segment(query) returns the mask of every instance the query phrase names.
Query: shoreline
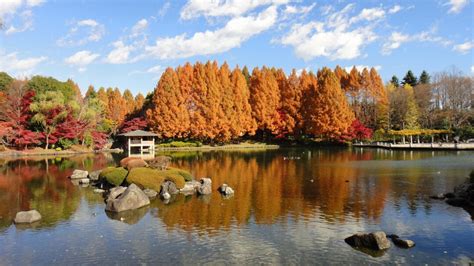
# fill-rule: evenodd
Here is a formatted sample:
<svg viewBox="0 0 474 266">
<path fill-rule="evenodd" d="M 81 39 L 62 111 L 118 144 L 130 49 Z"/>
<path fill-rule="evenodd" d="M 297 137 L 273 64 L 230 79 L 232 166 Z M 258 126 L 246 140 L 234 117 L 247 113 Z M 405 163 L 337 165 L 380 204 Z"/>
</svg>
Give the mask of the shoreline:
<svg viewBox="0 0 474 266">
<path fill-rule="evenodd" d="M 169 151 L 203 151 L 224 150 L 249 150 L 253 149 L 258 150 L 275 150 L 280 148 L 281 146 L 280 145 L 270 144 L 229 144 L 230 145 L 216 146 L 212 146 L 206 145 L 199 147 L 157 147 L 155 148 L 155 152 Z"/>
<path fill-rule="evenodd" d="M 451 150 L 455 151 L 470 150 L 474 150 L 474 143 L 413 143 L 401 144 L 383 143 L 379 142 L 377 143 L 370 143 L 366 144 L 362 143 L 356 143 L 352 144 L 352 147 L 365 148 L 379 148 L 393 150 L 433 150 L 431 151 L 438 150 Z"/>
<path fill-rule="evenodd" d="M 121 149 L 103 149 L 105 150 L 87 151 L 77 151 L 67 150 L 63 151 L 47 150 L 33 151 L 35 150 L 25 151 L 20 151 L 12 150 L 4 151 L 0 152 L 0 158 L 11 157 L 16 157 L 14 158 L 22 157 L 45 156 L 60 156 L 79 155 L 86 154 L 109 153 L 121 153 L 124 151 Z"/>
</svg>

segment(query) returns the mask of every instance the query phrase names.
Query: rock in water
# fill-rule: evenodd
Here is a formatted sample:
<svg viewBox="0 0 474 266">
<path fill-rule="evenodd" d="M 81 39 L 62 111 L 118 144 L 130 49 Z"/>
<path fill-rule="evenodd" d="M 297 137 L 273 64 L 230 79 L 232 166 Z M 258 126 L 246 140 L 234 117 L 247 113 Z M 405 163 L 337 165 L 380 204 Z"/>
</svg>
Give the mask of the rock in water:
<svg viewBox="0 0 474 266">
<path fill-rule="evenodd" d="M 90 172 L 88 176 L 91 181 L 97 181 L 99 180 L 99 176 L 101 172 L 101 170 L 96 171 Z"/>
<path fill-rule="evenodd" d="M 179 190 L 180 193 L 187 194 L 194 194 L 196 191 L 200 186 L 200 182 L 194 180 L 192 181 L 185 182 L 185 184 L 183 188 Z"/>
<path fill-rule="evenodd" d="M 158 156 L 153 159 L 148 161 L 149 168 L 150 167 L 156 169 L 165 170 L 167 169 L 170 163 L 172 158 L 168 156 Z"/>
<path fill-rule="evenodd" d="M 345 242 L 350 245 L 354 247 L 361 248 L 368 248 L 374 250 L 382 250 L 387 249 L 390 247 L 390 243 L 387 238 L 385 233 L 381 231 L 377 231 L 379 232 L 368 233 L 370 234 L 366 234 L 358 233 L 360 234 L 355 234 L 345 239 Z"/>
<path fill-rule="evenodd" d="M 41 215 L 38 211 L 34 210 L 29 210 L 31 211 L 22 211 L 17 213 L 15 217 L 14 221 L 16 224 L 25 223 L 32 223 L 38 221 L 42 219 Z"/>
<path fill-rule="evenodd" d="M 201 195 L 208 195 L 212 193 L 212 182 L 210 178 L 202 178 L 200 181 L 200 185 L 197 190 L 197 192 Z"/>
<path fill-rule="evenodd" d="M 445 194 L 442 193 L 435 195 L 429 197 L 432 199 L 440 200 L 444 200 L 446 198 Z"/>
<path fill-rule="evenodd" d="M 155 198 L 158 194 L 159 193 L 154 190 L 146 188 L 146 189 L 143 190 L 143 191 L 148 197 L 149 198 Z"/>
<path fill-rule="evenodd" d="M 397 246 L 403 248 L 410 248 L 415 246 L 415 245 L 414 241 L 410 240 L 404 240 L 397 237 L 398 238 L 392 238 L 393 243 Z"/>
<path fill-rule="evenodd" d="M 114 199 L 110 199 L 107 201 L 106 210 L 114 212 L 121 212 L 123 211 L 137 209 L 150 204 L 150 201 L 148 197 L 139 187 L 132 183 L 120 196 Z"/>
<path fill-rule="evenodd" d="M 119 196 L 123 193 L 124 193 L 127 188 L 126 187 L 118 186 L 120 187 L 115 187 L 109 190 L 109 194 L 107 200 L 107 201 L 116 199 Z"/>
<path fill-rule="evenodd" d="M 218 190 L 222 195 L 227 196 L 232 195 L 234 194 L 234 190 L 226 184 L 224 184 L 220 186 Z"/>
<path fill-rule="evenodd" d="M 89 175 L 88 171 L 80 170 L 76 170 L 78 169 L 74 170 L 71 176 L 69 177 L 72 179 L 83 179 L 88 178 L 88 173 Z"/>
<path fill-rule="evenodd" d="M 92 191 L 95 193 L 104 193 L 105 191 L 105 190 L 97 188 Z"/>
</svg>

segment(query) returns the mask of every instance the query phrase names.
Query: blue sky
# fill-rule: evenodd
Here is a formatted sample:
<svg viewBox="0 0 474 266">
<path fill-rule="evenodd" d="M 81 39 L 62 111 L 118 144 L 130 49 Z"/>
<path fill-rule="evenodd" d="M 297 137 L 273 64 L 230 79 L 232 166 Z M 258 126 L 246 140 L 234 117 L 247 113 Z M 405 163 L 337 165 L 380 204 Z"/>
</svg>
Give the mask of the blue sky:
<svg viewBox="0 0 474 266">
<path fill-rule="evenodd" d="M 372 66 L 377 68 L 386 82 L 394 73 L 401 79 L 409 68 L 418 76 L 424 69 L 431 73 L 442 71 L 454 65 L 468 75 L 473 74 L 473 35 L 474 17 L 473 4 L 468 0 L 377 1 L 373 0 L 358 1 L 244 0 L 195 0 L 181 1 L 139 0 L 0 0 L 0 17 L 4 27 L 0 34 L 0 69 L 18 77 L 40 74 L 64 80 L 71 77 L 85 91 L 88 85 L 127 88 L 134 92 L 147 93 L 153 89 L 162 71 L 169 66 L 175 67 L 185 62 L 216 60 L 220 63 L 227 61 L 231 66 L 246 65 L 251 68 L 264 65 L 280 67 L 289 73 L 292 68 L 314 70 L 326 66 L 332 67 Z"/>
</svg>

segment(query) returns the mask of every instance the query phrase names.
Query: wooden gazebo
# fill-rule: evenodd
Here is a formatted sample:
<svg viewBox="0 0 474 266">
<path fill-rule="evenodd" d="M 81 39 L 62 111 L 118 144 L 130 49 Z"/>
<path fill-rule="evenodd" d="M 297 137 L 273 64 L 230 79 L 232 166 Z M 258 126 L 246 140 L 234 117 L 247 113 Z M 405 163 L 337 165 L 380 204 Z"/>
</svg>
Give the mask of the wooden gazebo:
<svg viewBox="0 0 474 266">
<path fill-rule="evenodd" d="M 125 148 L 128 152 L 128 156 L 132 157 L 133 156 L 141 157 L 145 156 L 154 157 L 155 153 L 155 139 L 158 135 L 151 132 L 140 130 L 136 130 L 118 135 L 125 138 Z"/>
</svg>

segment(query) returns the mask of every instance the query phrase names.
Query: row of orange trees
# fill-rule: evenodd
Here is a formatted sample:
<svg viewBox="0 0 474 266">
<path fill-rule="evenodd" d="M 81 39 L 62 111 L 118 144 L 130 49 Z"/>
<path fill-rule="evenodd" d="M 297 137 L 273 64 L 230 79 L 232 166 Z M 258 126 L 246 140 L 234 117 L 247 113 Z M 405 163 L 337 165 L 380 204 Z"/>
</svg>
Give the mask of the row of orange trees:
<svg viewBox="0 0 474 266">
<path fill-rule="evenodd" d="M 382 80 L 374 68 L 361 71 L 354 68 L 348 73 L 338 66 L 334 71 L 326 67 L 317 71 L 317 73 L 293 70 L 288 77 L 282 69 L 263 67 L 254 69 L 250 74 L 247 67 L 230 69 L 226 63 L 220 66 L 215 62 L 199 63 L 199 62 L 193 65 L 188 63 L 175 69 L 169 68 L 164 72 L 155 89 L 151 101 L 146 110 L 148 126 L 163 138 L 186 138 L 207 141 L 227 142 L 233 140 L 250 137 L 267 139 L 296 139 L 306 136 L 317 137 L 326 140 L 348 140 L 356 138 L 369 138 L 373 129 L 386 127 L 388 122 L 388 101 Z"/>
</svg>

